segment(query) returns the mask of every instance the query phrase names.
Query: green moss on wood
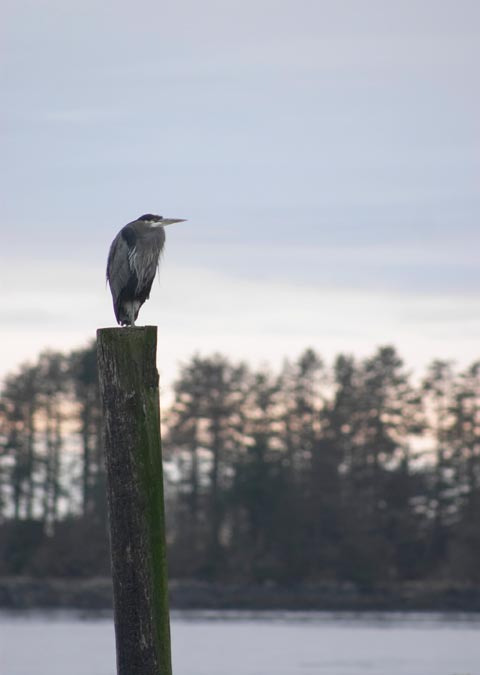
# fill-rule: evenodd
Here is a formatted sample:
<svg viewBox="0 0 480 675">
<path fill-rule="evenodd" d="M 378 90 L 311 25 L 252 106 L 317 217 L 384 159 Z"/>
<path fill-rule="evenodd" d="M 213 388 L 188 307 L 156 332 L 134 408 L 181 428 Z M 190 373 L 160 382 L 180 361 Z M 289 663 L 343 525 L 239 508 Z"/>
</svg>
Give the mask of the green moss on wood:
<svg viewBox="0 0 480 675">
<path fill-rule="evenodd" d="M 100 381 L 105 415 L 107 468 L 108 472 L 110 517 L 112 541 L 112 564 L 117 642 L 117 661 L 120 675 L 127 675 L 129 668 L 138 667 L 140 654 L 133 655 L 130 664 L 126 666 L 129 656 L 118 642 L 123 639 L 135 650 L 135 640 L 129 642 L 131 630 L 137 630 L 141 640 L 154 641 L 152 645 L 146 644 L 145 650 L 156 669 L 144 670 L 145 675 L 171 675 L 171 665 L 166 548 L 158 380 L 156 365 L 156 327 L 100 329 L 97 334 Z M 139 588 L 124 588 L 130 584 Z"/>
</svg>

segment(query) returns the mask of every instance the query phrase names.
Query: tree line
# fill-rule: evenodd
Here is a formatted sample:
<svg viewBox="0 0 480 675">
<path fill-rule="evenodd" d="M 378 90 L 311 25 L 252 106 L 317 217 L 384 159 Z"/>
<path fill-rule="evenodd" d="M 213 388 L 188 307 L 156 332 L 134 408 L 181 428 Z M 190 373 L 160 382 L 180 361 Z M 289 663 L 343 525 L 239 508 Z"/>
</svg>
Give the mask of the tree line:
<svg viewBox="0 0 480 675">
<path fill-rule="evenodd" d="M 393 346 L 384 346 L 365 359 L 340 354 L 330 366 L 311 348 L 294 360 L 286 360 L 276 372 L 268 368 L 255 369 L 221 355 L 195 356 L 181 366 L 173 388 L 173 399 L 162 420 L 165 467 L 170 575 L 174 577 L 262 583 L 271 581 L 279 583 L 350 581 L 366 587 L 393 580 L 480 582 L 480 361 L 461 371 L 448 361 L 433 361 L 421 378 L 413 377 Z M 101 415 L 97 379 L 95 345 L 66 354 L 48 351 L 5 378 L 0 398 L 0 575 L 91 576 L 109 573 Z"/>
</svg>

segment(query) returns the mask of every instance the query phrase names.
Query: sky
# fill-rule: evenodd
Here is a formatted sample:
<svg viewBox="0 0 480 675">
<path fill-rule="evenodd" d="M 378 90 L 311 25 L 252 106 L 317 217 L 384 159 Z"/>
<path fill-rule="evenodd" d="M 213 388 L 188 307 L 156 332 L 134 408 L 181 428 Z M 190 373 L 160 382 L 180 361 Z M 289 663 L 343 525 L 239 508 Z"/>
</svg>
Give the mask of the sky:
<svg viewBox="0 0 480 675">
<path fill-rule="evenodd" d="M 365 357 L 381 345 L 393 342 L 411 368 L 420 370 L 434 358 L 454 359 L 461 367 L 480 357 L 479 199 L 480 149 L 479 117 L 480 7 L 479 1 L 291 0 L 169 0 L 165 2 L 4 0 L 0 11 L 1 85 L 4 103 L 0 111 L 1 246 L 0 251 L 0 378 L 47 348 L 68 350 L 88 344 L 98 327 L 115 325 L 110 295 L 104 281 L 109 243 L 123 225 L 148 211 L 189 220 L 167 229 L 167 245 L 151 298 L 142 308 L 138 323 L 159 325 L 158 364 L 165 387 L 192 353 L 223 352 L 234 359 L 275 365 L 312 345 L 327 361 L 342 351 Z"/>
</svg>

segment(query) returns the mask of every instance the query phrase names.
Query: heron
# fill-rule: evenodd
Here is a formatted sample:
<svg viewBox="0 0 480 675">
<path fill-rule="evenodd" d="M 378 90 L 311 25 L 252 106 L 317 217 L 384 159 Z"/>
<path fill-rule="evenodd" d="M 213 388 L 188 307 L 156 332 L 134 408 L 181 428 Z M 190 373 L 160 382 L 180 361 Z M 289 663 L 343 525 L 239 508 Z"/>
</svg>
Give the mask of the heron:
<svg viewBox="0 0 480 675">
<path fill-rule="evenodd" d="M 134 326 L 141 306 L 149 297 L 153 281 L 158 268 L 160 255 L 163 250 L 165 242 L 165 235 L 164 226 L 185 221 L 183 219 L 165 218 L 161 216 L 150 214 L 146 214 L 124 226 L 113 240 L 109 251 L 106 274 L 112 295 L 115 316 L 118 324 L 124 326 Z"/>
</svg>

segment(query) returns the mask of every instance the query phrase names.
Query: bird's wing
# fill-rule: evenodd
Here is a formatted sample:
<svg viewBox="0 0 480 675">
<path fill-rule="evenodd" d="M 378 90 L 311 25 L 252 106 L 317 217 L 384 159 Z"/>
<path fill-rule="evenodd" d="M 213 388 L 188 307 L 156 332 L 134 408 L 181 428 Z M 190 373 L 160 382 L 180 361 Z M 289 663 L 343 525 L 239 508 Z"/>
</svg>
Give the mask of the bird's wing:
<svg viewBox="0 0 480 675">
<path fill-rule="evenodd" d="M 132 268 L 131 262 L 132 250 L 127 243 L 121 232 L 114 239 L 110 248 L 107 265 L 107 279 L 110 285 L 114 303 L 116 307 L 121 292 L 127 285 L 131 276 Z"/>
<path fill-rule="evenodd" d="M 159 261 L 159 257 L 164 246 L 165 238 L 165 234 L 162 227 L 151 232 L 148 238 L 148 244 L 141 247 L 135 248 L 134 253 L 131 257 L 131 264 L 135 269 L 137 276 L 137 291 L 145 290 L 148 297 L 152 283 L 156 273 Z"/>
</svg>

